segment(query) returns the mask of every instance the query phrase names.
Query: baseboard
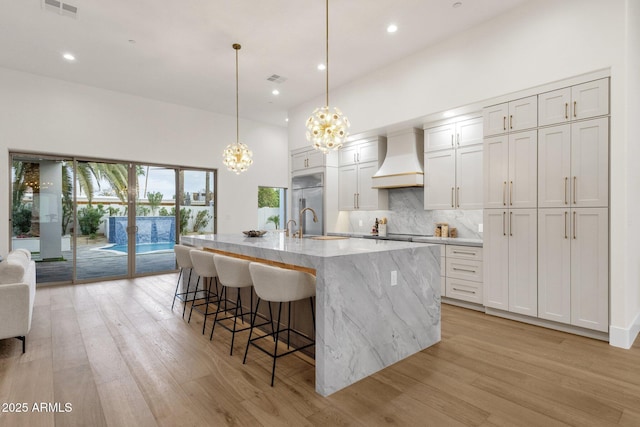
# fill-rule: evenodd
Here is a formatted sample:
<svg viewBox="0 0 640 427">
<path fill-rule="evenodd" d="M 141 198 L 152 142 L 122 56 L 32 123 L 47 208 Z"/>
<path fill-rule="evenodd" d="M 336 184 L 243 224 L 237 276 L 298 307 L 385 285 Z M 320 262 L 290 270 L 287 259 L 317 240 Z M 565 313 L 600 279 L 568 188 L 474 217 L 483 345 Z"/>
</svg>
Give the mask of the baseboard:
<svg viewBox="0 0 640 427">
<path fill-rule="evenodd" d="M 496 309 L 488 307 L 485 307 L 485 313 L 488 314 L 509 319 L 547 328 L 569 333 L 603 341 L 610 341 L 610 335 L 606 333 L 570 325 L 563 324 L 551 321 Z"/>
<path fill-rule="evenodd" d="M 441 297 L 441 302 L 443 303 L 469 309 L 478 311 L 483 312 L 485 311 L 485 307 L 483 305 L 464 301 L 450 298 L 446 297 Z"/>
<path fill-rule="evenodd" d="M 634 320 L 628 328 L 624 328 L 613 326 L 610 327 L 610 345 L 621 348 L 626 349 L 630 349 L 636 339 L 640 333 L 640 311 L 636 316 Z"/>
</svg>

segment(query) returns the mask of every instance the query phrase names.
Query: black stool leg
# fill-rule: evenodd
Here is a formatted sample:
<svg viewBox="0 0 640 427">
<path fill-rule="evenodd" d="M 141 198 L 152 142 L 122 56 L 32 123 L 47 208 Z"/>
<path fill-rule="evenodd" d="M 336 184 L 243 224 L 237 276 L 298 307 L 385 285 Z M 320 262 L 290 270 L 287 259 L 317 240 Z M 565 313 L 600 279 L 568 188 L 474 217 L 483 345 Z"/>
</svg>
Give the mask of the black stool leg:
<svg viewBox="0 0 640 427">
<path fill-rule="evenodd" d="M 205 305 L 206 303 L 203 324 L 202 334 L 204 335 L 208 313 L 209 304 L 211 291 L 212 282 L 212 278 L 209 278 L 209 285 L 208 290 L 206 294 Z M 205 284 L 206 282 L 206 278 L 204 278 Z"/>
<path fill-rule="evenodd" d="M 313 297 L 310 297 L 309 300 L 310 300 L 311 310 L 313 324 L 314 340 L 315 338 L 315 319 L 314 306 Z"/>
<path fill-rule="evenodd" d="M 220 313 L 221 304 L 219 303 L 218 302 L 217 306 L 211 333 L 210 335 L 210 339 L 211 341 L 213 336 L 214 330 L 217 322 L 219 311 Z M 226 298 L 227 295 L 226 288 L 227 287 L 223 285 L 222 287 L 221 296 L 220 298 Z M 225 311 L 226 309 L 226 299 L 225 300 Z"/>
<path fill-rule="evenodd" d="M 290 333 L 291 313 L 291 303 L 289 300 L 288 305 L 288 315 L 287 334 L 287 351 L 290 347 Z"/>
<path fill-rule="evenodd" d="M 183 270 L 184 269 L 180 268 L 176 288 L 174 293 L 174 297 L 173 302 L 171 308 L 171 310 L 173 310 L 178 293 L 179 283 L 180 285 L 180 280 L 182 276 Z"/>
<path fill-rule="evenodd" d="M 193 299 L 192 300 L 192 304 L 190 310 L 189 318 L 188 319 L 188 323 L 190 323 L 191 318 L 195 302 L 197 296 L 199 281 L 200 281 L 200 277 L 199 275 L 196 283 L 196 287 L 194 293 Z M 185 307 L 186 309 L 186 304 Z"/>
<path fill-rule="evenodd" d="M 251 341 L 252 334 L 255 323 L 256 318 L 260 302 L 261 301 L 259 297 L 257 299 L 257 303 L 255 309 L 255 311 L 251 320 L 250 332 L 243 360 L 243 364 L 247 363 L 246 362 L 248 351 Z"/>
<path fill-rule="evenodd" d="M 18 336 L 16 338 L 22 341 L 22 353 L 24 354 L 26 351 L 26 336 Z"/>
<path fill-rule="evenodd" d="M 274 384 L 275 371 L 276 367 L 277 355 L 278 343 L 279 339 L 280 323 L 282 304 L 282 302 L 279 302 L 278 319 L 276 325 L 277 325 L 276 334 L 274 354 L 272 370 L 271 383 L 272 388 Z"/>
<path fill-rule="evenodd" d="M 233 321 L 232 339 L 231 342 L 230 355 L 232 355 L 233 351 L 233 346 L 235 338 L 236 328 L 237 319 L 238 315 L 238 307 L 241 305 L 240 288 L 237 288 L 237 295 L 236 304 Z M 240 308 L 241 312 L 242 314 L 242 310 Z"/>
<path fill-rule="evenodd" d="M 189 276 L 188 280 L 187 285 L 184 302 L 182 317 L 184 318 L 184 317 L 186 310 L 186 306 L 188 299 L 190 283 L 191 274 L 192 272 L 192 268 L 189 272 Z M 197 284 L 196 287 L 197 289 Z"/>
</svg>

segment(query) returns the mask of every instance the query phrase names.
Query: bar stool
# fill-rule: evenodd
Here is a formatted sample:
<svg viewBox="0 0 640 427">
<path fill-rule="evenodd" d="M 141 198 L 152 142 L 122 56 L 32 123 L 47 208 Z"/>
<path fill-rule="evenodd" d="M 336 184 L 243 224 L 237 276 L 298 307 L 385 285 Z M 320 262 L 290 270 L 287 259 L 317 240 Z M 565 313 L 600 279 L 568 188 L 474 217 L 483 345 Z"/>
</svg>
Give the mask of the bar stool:
<svg viewBox="0 0 640 427">
<path fill-rule="evenodd" d="M 271 381 L 273 387 L 277 358 L 296 352 L 315 345 L 314 339 L 305 335 L 298 331 L 291 329 L 291 302 L 309 298 L 311 305 L 311 312 L 315 334 L 315 319 L 313 298 L 315 294 L 316 280 L 313 275 L 305 272 L 271 266 L 264 264 L 252 262 L 249 267 L 251 276 L 258 299 L 255 312 L 257 313 L 261 299 L 267 301 L 270 307 L 272 302 L 279 302 L 277 325 L 277 329 L 266 335 L 252 338 L 253 329 L 256 325 L 252 323 L 243 361 L 245 364 L 250 344 L 256 347 L 273 358 Z M 287 329 L 280 329 L 281 310 L 283 301 L 289 304 Z M 272 336 L 275 341 L 275 349 L 271 352 L 259 346 L 256 341 Z M 290 333 L 294 333 L 308 343 L 294 349 L 290 350 Z M 287 351 L 278 355 L 278 345 L 280 333 L 287 332 Z M 255 313 L 253 319 L 255 320 Z"/>
<path fill-rule="evenodd" d="M 244 324 L 244 316 L 249 315 L 249 322 L 253 313 L 253 292 L 251 292 L 250 307 L 249 312 L 245 313 L 242 310 L 241 289 L 246 288 L 251 288 L 253 284 L 249 270 L 249 266 L 250 262 L 242 259 L 222 255 L 214 254 L 214 261 L 220 283 L 222 288 L 214 319 L 214 323 L 211 331 L 210 340 L 212 339 L 216 324 L 220 323 L 222 327 L 232 332 L 230 355 L 233 353 L 233 346 L 236 332 L 246 331 L 250 329 L 251 325 L 237 329 L 237 324 L 238 318 Z M 237 294 L 235 302 L 228 300 L 228 288 L 236 288 Z M 229 327 L 221 322 L 228 319 L 233 319 L 233 326 Z M 231 315 L 219 318 L 221 312 L 227 313 L 232 311 Z M 232 308 L 227 308 L 226 303 L 231 302 Z M 225 303 L 225 308 L 221 309 L 223 300 Z M 259 325 L 262 326 L 272 322 L 266 322 Z"/>
<path fill-rule="evenodd" d="M 176 298 L 184 302 L 182 317 L 184 317 L 186 310 L 186 303 L 190 301 L 194 302 L 198 287 L 199 278 L 194 291 L 189 291 L 190 286 L 191 274 L 193 270 L 193 266 L 190 255 L 191 247 L 179 244 L 174 244 L 174 250 L 177 264 L 179 268 L 179 275 L 177 281 L 173 302 L 171 308 L 173 310 Z M 189 277 L 187 283 L 185 292 L 178 292 L 180 281 L 183 276 L 184 269 L 189 269 Z M 193 299 L 189 300 L 189 295 L 193 293 Z"/>
<path fill-rule="evenodd" d="M 194 308 L 204 315 L 202 334 L 204 334 L 206 326 L 207 316 L 215 313 L 208 310 L 211 303 L 219 304 L 219 299 L 218 280 L 216 267 L 214 261 L 214 253 L 198 249 L 190 249 L 190 258 L 193 266 L 193 270 L 203 281 L 204 302 L 192 303 L 188 320 L 190 322 Z M 204 311 L 197 307 L 205 306 Z M 211 288 L 215 285 L 214 289 Z"/>
</svg>

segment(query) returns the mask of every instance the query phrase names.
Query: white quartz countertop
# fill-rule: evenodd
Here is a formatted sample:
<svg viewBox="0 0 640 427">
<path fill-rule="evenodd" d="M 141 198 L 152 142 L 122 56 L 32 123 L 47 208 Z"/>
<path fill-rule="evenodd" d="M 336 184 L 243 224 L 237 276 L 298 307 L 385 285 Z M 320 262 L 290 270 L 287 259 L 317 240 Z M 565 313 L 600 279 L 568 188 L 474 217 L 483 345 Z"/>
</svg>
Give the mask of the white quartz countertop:
<svg viewBox="0 0 640 427">
<path fill-rule="evenodd" d="M 247 237 L 241 234 L 210 234 L 187 236 L 182 236 L 181 241 L 187 245 L 209 247 L 208 243 L 216 247 L 220 245 L 236 245 L 254 248 L 260 250 L 270 250 L 294 254 L 312 256 L 324 258 L 366 253 L 385 252 L 419 247 L 425 244 L 399 241 L 353 238 L 326 240 L 317 240 L 309 238 L 298 239 L 293 237 L 286 237 L 281 233 L 267 233 L 264 237 Z"/>
<path fill-rule="evenodd" d="M 432 236 L 426 237 L 416 237 L 411 238 L 413 243 L 431 243 L 436 244 L 457 245 L 464 246 L 483 247 L 483 239 L 455 238 L 445 238 Z M 376 240 L 375 238 L 371 238 L 371 234 L 359 233 L 329 233 L 330 235 L 343 236 L 349 236 L 355 238 L 370 240 Z"/>
</svg>

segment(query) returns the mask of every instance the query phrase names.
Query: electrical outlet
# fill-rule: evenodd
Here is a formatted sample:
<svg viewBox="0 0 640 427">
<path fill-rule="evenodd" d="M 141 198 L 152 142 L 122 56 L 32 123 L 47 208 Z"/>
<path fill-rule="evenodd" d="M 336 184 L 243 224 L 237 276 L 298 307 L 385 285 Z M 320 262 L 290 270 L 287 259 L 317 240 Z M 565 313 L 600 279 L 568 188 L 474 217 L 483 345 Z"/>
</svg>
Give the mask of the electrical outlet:
<svg viewBox="0 0 640 427">
<path fill-rule="evenodd" d="M 391 286 L 396 286 L 398 284 L 397 281 L 397 271 L 393 270 L 395 271 L 391 271 Z"/>
<path fill-rule="evenodd" d="M 478 224 L 478 232 L 482 233 L 483 231 L 483 224 Z"/>
</svg>

